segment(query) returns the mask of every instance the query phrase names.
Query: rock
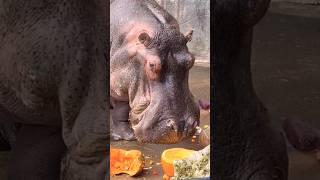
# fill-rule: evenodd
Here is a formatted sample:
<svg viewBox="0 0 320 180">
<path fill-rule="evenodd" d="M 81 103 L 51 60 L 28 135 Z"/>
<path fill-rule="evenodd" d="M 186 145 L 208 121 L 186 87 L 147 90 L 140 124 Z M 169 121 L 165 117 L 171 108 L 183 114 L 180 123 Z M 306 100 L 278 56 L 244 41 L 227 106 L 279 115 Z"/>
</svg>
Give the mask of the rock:
<svg viewBox="0 0 320 180">
<path fill-rule="evenodd" d="M 199 99 L 198 101 L 200 109 L 206 110 L 210 110 L 210 101 L 208 100 L 203 99 Z"/>
<path fill-rule="evenodd" d="M 289 118 L 283 118 L 282 127 L 289 142 L 292 146 L 298 150 L 303 151 L 311 151 L 316 149 L 320 147 L 320 130 L 316 129 L 310 125 L 302 121 L 292 120 L 287 119 Z"/>
</svg>

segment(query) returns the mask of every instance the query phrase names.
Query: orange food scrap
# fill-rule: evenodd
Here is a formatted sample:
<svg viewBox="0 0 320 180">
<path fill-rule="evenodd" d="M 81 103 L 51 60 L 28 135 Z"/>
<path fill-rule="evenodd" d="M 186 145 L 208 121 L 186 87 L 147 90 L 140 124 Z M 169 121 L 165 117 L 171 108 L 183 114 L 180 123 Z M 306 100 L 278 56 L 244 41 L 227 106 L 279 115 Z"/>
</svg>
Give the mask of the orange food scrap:
<svg viewBox="0 0 320 180">
<path fill-rule="evenodd" d="M 163 176 L 163 180 L 170 180 L 170 177 L 168 175 L 164 174 Z"/>
<path fill-rule="evenodd" d="M 161 156 L 161 162 L 164 174 L 165 174 L 170 177 L 174 176 L 174 169 L 173 162 L 174 160 L 178 160 L 183 159 L 191 155 L 191 154 L 195 151 L 182 148 L 172 148 L 164 151 Z"/>
<path fill-rule="evenodd" d="M 131 176 L 134 176 L 142 172 L 144 165 L 144 159 L 143 155 L 141 151 L 135 150 L 130 150 L 128 151 L 121 149 L 110 148 L 110 173 L 111 175 L 115 175 L 123 173 L 127 174 Z"/>
<path fill-rule="evenodd" d="M 158 172 L 154 170 L 152 171 L 152 175 L 158 175 Z"/>
</svg>

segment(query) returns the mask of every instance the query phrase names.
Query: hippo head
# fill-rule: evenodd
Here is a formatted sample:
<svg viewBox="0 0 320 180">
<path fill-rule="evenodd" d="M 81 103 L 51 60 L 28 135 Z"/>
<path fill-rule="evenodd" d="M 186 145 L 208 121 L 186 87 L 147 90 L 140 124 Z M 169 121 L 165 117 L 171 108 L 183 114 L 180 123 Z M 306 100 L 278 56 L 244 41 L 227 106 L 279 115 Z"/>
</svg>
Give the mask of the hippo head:
<svg viewBox="0 0 320 180">
<path fill-rule="evenodd" d="M 144 30 L 135 32 L 128 50 L 131 63 L 135 70 L 135 74 L 130 77 L 131 81 L 128 93 L 131 110 L 129 118 L 137 138 L 140 142 L 151 143 L 176 143 L 187 137 L 193 136 L 195 129 L 199 124 L 199 109 L 189 89 L 188 80 L 189 70 L 193 65 L 195 60 L 194 56 L 190 53 L 187 47 L 187 42 L 191 41 L 192 31 L 190 31 L 184 35 L 172 25 L 167 27 L 162 27 L 162 30 L 157 30 L 157 32 Z"/>
</svg>

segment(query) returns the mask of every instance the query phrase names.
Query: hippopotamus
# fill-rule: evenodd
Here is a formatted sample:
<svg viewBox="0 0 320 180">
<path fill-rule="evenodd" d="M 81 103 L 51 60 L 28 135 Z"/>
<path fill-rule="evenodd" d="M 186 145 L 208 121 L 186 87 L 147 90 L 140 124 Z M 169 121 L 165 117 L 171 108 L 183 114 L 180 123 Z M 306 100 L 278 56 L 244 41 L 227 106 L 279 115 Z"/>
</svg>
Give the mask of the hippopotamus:
<svg viewBox="0 0 320 180">
<path fill-rule="evenodd" d="M 109 79 L 108 51 L 109 39 L 108 23 L 109 15 L 109 3 L 101 0 L 85 1 L 71 0 L 67 1 L 59 0 L 48 0 L 44 1 L 34 0 L 23 1 L 11 0 L 0 0 L 0 122 L 0 149 L 5 150 L 12 149 L 8 170 L 8 178 L 14 180 L 30 179 L 35 180 L 54 180 L 58 179 L 67 180 L 89 179 L 100 180 L 107 178 L 108 150 L 109 127 L 107 119 L 109 118 L 109 91 L 108 87 Z"/>
<path fill-rule="evenodd" d="M 110 10 L 111 14 L 110 21 L 110 86 L 112 137 L 116 139 L 132 140 L 136 139 L 143 143 L 163 143 L 165 144 L 176 143 L 194 134 L 195 132 L 195 127 L 199 125 L 199 108 L 188 86 L 188 77 L 190 68 L 193 66 L 195 59 L 194 55 L 188 51 L 187 43 L 192 39 L 192 30 L 181 34 L 178 21 L 153 0 L 118 0 L 111 1 Z"/>
</svg>

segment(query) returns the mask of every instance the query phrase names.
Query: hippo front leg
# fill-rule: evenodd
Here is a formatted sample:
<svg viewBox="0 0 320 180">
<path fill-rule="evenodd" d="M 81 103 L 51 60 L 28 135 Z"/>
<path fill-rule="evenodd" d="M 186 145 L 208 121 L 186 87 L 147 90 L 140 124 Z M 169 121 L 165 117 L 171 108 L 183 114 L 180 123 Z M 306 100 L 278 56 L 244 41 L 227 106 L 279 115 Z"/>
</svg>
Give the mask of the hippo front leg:
<svg viewBox="0 0 320 180">
<path fill-rule="evenodd" d="M 129 117 L 130 107 L 128 102 L 122 101 L 118 101 L 112 100 L 112 108 L 111 112 L 112 118 L 112 135 L 113 139 L 118 140 L 124 139 L 125 140 L 134 140 L 135 138 L 133 130 L 130 126 L 130 123 L 128 119 Z"/>
</svg>

